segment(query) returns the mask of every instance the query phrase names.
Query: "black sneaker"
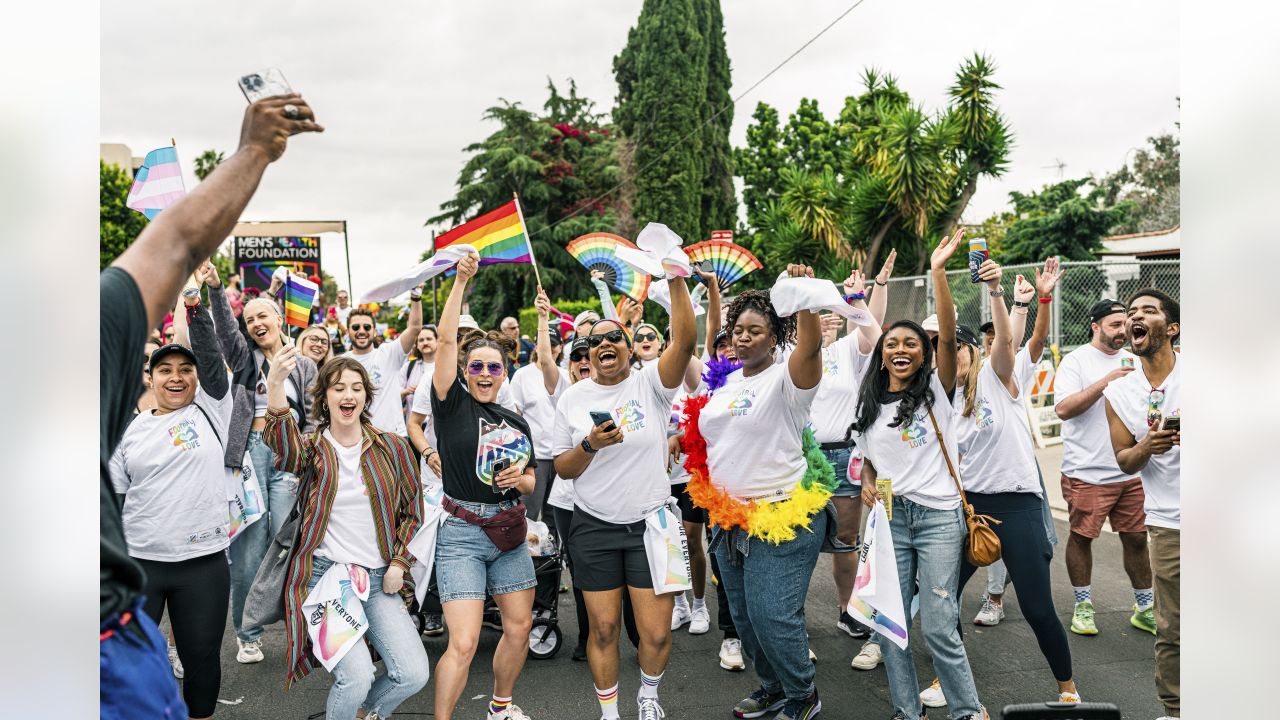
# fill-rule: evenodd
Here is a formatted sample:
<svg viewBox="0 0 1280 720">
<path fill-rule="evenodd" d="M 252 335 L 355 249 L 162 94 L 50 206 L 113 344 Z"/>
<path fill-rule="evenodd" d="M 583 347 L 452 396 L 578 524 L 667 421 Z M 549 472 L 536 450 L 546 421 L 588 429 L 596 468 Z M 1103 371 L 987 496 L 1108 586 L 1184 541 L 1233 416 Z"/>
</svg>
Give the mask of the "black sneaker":
<svg viewBox="0 0 1280 720">
<path fill-rule="evenodd" d="M 757 718 L 780 709 L 787 703 L 786 697 L 782 691 L 772 694 L 760 687 L 746 698 L 738 702 L 733 709 L 733 713 L 736 718 L 748 719 Z"/>
<path fill-rule="evenodd" d="M 571 658 L 574 661 L 587 661 L 587 652 L 585 643 L 580 643 L 576 645 Z"/>
<path fill-rule="evenodd" d="M 444 633 L 444 628 L 441 615 L 434 613 L 428 613 L 424 615 L 423 635 L 431 637 L 439 636 Z"/>
<path fill-rule="evenodd" d="M 792 700 L 787 700 L 782 711 L 775 716 L 775 720 L 810 720 L 818 716 L 822 708 L 816 687 L 813 693 L 809 698 L 800 701 Z"/>
<path fill-rule="evenodd" d="M 854 620 L 846 611 L 842 610 L 837 623 L 837 628 L 855 639 L 867 639 L 871 636 L 869 630 L 863 625 Z"/>
</svg>

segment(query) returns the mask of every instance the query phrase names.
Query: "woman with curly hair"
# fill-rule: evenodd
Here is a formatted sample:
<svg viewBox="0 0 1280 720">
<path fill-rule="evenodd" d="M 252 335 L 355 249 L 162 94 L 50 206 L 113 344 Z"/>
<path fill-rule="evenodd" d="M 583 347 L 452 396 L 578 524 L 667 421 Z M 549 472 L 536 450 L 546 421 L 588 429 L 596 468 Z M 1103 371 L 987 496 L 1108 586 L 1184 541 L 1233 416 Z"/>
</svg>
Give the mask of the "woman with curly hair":
<svg viewBox="0 0 1280 720">
<path fill-rule="evenodd" d="M 967 530 L 958 487 L 947 466 L 958 463 L 954 408 L 951 401 L 956 385 L 957 351 L 956 315 L 944 267 L 963 239 L 963 229 L 939 244 L 930 258 L 939 327 L 935 368 L 933 349 L 925 330 L 912 321 L 896 321 L 878 340 L 862 383 L 852 435 L 863 454 L 862 502 L 872 508 L 877 500 L 877 478 L 890 479 L 892 499 L 888 510 L 903 607 L 910 607 L 918 580 L 923 634 L 953 719 L 985 718 L 959 631 L 958 581 Z M 917 720 L 924 716 L 911 651 L 890 643 L 881 643 L 893 704 L 902 720 Z"/>
<path fill-rule="evenodd" d="M 686 405 L 686 434 L 683 441 L 690 475 L 687 488 L 695 503 L 707 509 L 713 530 L 711 545 L 729 602 L 733 622 L 762 685 L 733 708 L 736 718 L 752 718 L 780 710 L 777 719 L 790 720 L 814 717 L 821 709 L 805 630 L 804 603 L 819 551 L 836 526 L 829 500 L 835 485 L 834 476 L 806 425 L 822 373 L 819 315 L 806 309 L 786 319 L 776 313 L 768 291 L 746 291 L 728 307 L 727 323 L 737 363 L 726 365 L 714 360 L 707 373 L 707 394 L 692 398 Z M 789 277 L 813 277 L 812 269 L 802 265 L 789 265 Z M 785 363 L 775 361 L 780 346 L 794 347 Z"/>
</svg>

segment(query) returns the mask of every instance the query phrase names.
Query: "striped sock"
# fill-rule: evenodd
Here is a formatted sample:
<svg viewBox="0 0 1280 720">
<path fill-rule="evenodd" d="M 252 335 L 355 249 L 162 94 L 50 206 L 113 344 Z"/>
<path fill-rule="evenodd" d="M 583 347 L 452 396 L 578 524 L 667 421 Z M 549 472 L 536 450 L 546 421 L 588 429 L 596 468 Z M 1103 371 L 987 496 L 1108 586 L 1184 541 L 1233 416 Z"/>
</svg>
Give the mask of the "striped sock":
<svg viewBox="0 0 1280 720">
<path fill-rule="evenodd" d="M 658 687 L 664 675 L 661 673 L 655 676 L 650 676 L 641 669 L 641 685 L 639 693 L 639 697 L 643 697 L 658 698 Z"/>
<path fill-rule="evenodd" d="M 617 703 L 618 693 L 618 683 L 612 687 L 605 690 L 596 688 L 597 699 L 601 707 L 602 716 L 602 720 L 618 720 L 619 716 L 619 712 Z"/>
<path fill-rule="evenodd" d="M 501 713 L 512 704 L 512 697 L 505 697 L 505 698 L 493 695 L 489 705 L 489 711 L 490 715 L 495 715 Z"/>
<path fill-rule="evenodd" d="M 1153 588 L 1143 589 L 1134 588 L 1133 592 L 1137 606 L 1140 611 L 1144 611 L 1152 607 L 1154 603 L 1154 593 Z"/>
<path fill-rule="evenodd" d="M 1075 597 L 1076 604 L 1087 601 L 1091 601 L 1091 585 L 1085 585 L 1087 586 L 1079 587 L 1073 586 L 1073 589 Z"/>
</svg>

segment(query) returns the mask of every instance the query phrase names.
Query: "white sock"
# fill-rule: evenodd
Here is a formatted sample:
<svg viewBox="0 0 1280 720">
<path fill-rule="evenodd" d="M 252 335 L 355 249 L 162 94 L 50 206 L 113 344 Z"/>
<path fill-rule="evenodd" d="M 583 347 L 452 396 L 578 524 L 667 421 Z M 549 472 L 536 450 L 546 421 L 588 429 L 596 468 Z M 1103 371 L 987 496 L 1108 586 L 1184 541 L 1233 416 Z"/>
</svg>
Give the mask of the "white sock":
<svg viewBox="0 0 1280 720">
<path fill-rule="evenodd" d="M 602 715 L 602 720 L 617 720 L 620 718 L 617 701 L 618 691 L 618 686 L 616 683 L 613 687 L 605 690 L 595 688 Z"/>
<path fill-rule="evenodd" d="M 1073 589 L 1075 597 L 1076 604 L 1087 601 L 1091 601 L 1091 585 L 1087 585 L 1081 587 L 1073 586 Z"/>
<path fill-rule="evenodd" d="M 706 608 L 705 598 L 697 598 L 695 597 L 692 602 L 692 609 L 695 611 Z"/>
<path fill-rule="evenodd" d="M 675 598 L 675 606 L 678 607 L 688 608 L 688 602 L 686 597 L 684 593 L 679 593 Z"/>
<path fill-rule="evenodd" d="M 658 698 L 658 688 L 663 676 L 661 673 L 656 676 L 650 676 L 641 669 L 641 684 L 638 697 L 642 698 L 647 697 L 654 698 Z"/>
<path fill-rule="evenodd" d="M 1135 598 L 1135 602 L 1140 611 L 1144 611 L 1153 606 L 1154 602 L 1154 592 L 1152 588 L 1144 589 L 1133 588 L 1133 593 Z"/>
</svg>

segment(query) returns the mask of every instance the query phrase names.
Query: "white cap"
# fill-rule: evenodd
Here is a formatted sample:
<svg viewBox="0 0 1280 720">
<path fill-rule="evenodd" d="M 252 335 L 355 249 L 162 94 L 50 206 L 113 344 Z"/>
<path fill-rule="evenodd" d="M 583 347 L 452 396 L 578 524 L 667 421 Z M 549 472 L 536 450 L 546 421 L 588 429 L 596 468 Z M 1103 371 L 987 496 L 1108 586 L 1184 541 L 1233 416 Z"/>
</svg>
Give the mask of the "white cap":
<svg viewBox="0 0 1280 720">
<path fill-rule="evenodd" d="M 480 327 L 470 314 L 461 314 L 459 317 L 458 329 L 471 329 L 480 330 Z"/>
<path fill-rule="evenodd" d="M 922 322 L 921 327 L 928 332 L 939 332 L 938 317 L 936 313 L 930 315 Z"/>
<path fill-rule="evenodd" d="M 584 310 L 574 317 L 573 324 L 575 329 L 585 321 L 589 319 L 596 321 L 600 320 L 600 315 L 594 311 L 590 310 Z"/>
</svg>

